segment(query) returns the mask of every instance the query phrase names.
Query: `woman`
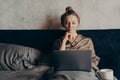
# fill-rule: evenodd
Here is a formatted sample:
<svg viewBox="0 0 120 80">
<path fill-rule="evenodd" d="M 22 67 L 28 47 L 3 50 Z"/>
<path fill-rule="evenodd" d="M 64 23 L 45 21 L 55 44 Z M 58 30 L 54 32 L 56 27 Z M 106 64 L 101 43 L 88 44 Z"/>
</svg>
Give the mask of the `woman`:
<svg viewBox="0 0 120 80">
<path fill-rule="evenodd" d="M 50 76 L 48 80 L 98 80 L 98 79 L 95 75 L 95 71 L 99 70 L 99 68 L 97 67 L 99 60 L 100 59 L 96 56 L 92 40 L 90 38 L 83 36 L 82 35 L 77 33 L 77 28 L 79 27 L 80 23 L 80 18 L 77 14 L 71 7 L 67 7 L 66 10 L 66 11 L 61 17 L 61 23 L 64 28 L 65 28 L 66 32 L 64 36 L 57 40 L 56 40 L 53 48 L 55 49 L 53 50 L 91 50 L 92 54 L 92 70 L 91 72 L 79 71 L 58 71 L 51 76 Z"/>
<path fill-rule="evenodd" d="M 97 76 L 96 78 L 94 70 L 98 70 L 98 67 L 97 67 L 99 60 L 100 59 L 96 56 L 93 44 L 91 39 L 81 35 L 77 33 L 77 28 L 79 27 L 80 23 L 80 18 L 76 12 L 70 7 L 69 6 L 66 8 L 66 12 L 61 16 L 61 23 L 64 28 L 65 28 L 66 32 L 64 36 L 57 40 L 55 42 L 54 47 L 53 45 L 54 50 L 91 50 L 92 54 L 92 68 L 95 69 L 90 72 L 76 71 L 74 71 L 74 75 L 72 77 L 71 75 L 69 76 L 70 71 L 69 70 L 67 74 L 67 71 L 59 71 L 59 72 L 55 74 L 59 75 L 58 74 L 64 75 L 68 75 L 69 79 L 71 80 L 71 79 L 75 80 L 79 80 L 80 79 L 76 79 L 74 76 L 75 74 L 78 75 L 79 73 L 91 76 L 91 79 L 90 78 L 89 76 L 89 80 L 93 80 L 97 80 Z M 61 74 L 64 73 L 66 74 Z M 87 78 L 85 79 L 87 80 Z"/>
<path fill-rule="evenodd" d="M 92 65 L 92 67 L 96 70 L 98 70 L 98 67 L 97 67 L 99 59 L 96 55 L 95 52 L 93 44 L 91 39 L 87 37 L 81 35 L 77 33 L 77 28 L 79 27 L 80 23 L 80 18 L 77 14 L 71 7 L 67 7 L 66 10 L 66 11 L 61 17 L 61 23 L 64 28 L 65 28 L 66 32 L 64 36 L 59 39 L 55 41 L 54 48 L 56 50 L 91 50 L 92 54 L 92 62 L 93 60 Z"/>
</svg>

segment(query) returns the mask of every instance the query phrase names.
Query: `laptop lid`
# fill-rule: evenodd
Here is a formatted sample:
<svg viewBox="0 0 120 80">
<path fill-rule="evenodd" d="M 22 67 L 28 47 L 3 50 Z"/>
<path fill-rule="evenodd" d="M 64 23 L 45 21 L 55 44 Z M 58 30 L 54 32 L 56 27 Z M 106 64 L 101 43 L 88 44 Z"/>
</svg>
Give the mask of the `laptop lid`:
<svg viewBox="0 0 120 80">
<path fill-rule="evenodd" d="M 68 51 L 68 50 L 63 51 L 55 50 L 54 52 L 53 50 L 52 57 L 52 65 L 54 66 L 54 70 L 57 71 L 86 71 L 90 72 L 91 70 L 91 51 L 89 50 L 72 50 Z"/>
</svg>

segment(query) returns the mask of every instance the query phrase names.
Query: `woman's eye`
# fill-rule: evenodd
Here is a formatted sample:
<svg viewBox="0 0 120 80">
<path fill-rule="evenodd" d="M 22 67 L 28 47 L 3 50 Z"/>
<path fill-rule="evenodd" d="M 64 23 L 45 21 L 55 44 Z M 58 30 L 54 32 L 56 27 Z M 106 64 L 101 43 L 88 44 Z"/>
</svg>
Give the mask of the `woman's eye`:
<svg viewBox="0 0 120 80">
<path fill-rule="evenodd" d="M 76 23 L 71 23 L 74 24 Z"/>
<path fill-rule="evenodd" d="M 65 24 L 69 24 L 67 21 Z"/>
</svg>

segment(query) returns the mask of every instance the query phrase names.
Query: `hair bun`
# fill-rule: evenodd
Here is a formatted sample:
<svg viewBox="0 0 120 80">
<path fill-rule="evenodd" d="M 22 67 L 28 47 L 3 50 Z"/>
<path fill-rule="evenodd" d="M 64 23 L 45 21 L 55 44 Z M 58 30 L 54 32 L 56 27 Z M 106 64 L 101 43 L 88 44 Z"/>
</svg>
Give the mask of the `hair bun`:
<svg viewBox="0 0 120 80">
<path fill-rule="evenodd" d="M 71 6 L 67 6 L 65 10 L 66 12 L 70 11 L 74 11 L 73 10 Z"/>
</svg>

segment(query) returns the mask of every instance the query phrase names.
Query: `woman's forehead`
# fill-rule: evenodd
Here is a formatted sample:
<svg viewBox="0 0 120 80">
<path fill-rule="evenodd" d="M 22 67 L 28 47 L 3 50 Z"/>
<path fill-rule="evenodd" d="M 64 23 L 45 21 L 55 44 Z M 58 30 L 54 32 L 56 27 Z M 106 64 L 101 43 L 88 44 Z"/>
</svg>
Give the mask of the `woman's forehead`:
<svg viewBox="0 0 120 80">
<path fill-rule="evenodd" d="M 65 21 L 70 20 L 75 20 L 75 21 L 79 19 L 74 15 L 70 15 L 65 17 Z"/>
</svg>

